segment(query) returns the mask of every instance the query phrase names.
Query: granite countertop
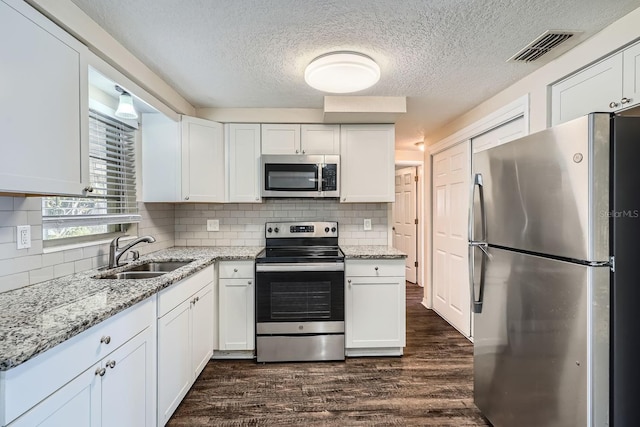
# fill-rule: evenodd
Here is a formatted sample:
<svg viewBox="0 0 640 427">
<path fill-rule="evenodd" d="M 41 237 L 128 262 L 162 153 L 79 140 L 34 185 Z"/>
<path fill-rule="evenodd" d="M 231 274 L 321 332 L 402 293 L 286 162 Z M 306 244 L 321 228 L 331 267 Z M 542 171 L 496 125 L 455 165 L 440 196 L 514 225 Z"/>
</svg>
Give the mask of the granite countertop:
<svg viewBox="0 0 640 427">
<path fill-rule="evenodd" d="M 172 261 L 193 260 L 190 264 L 156 278 L 133 280 L 122 279 L 116 280 L 94 278 L 106 274 L 106 270 L 94 269 L 0 294 L 0 371 L 8 370 L 63 342 L 169 286 L 218 261 L 255 259 L 263 247 L 190 247 L 166 249 L 149 254 L 126 266 L 108 270 L 109 273 L 122 271 L 134 265 L 156 260 Z"/>
<path fill-rule="evenodd" d="M 345 259 L 403 259 L 407 257 L 407 255 L 395 248 L 383 245 L 369 245 L 365 246 L 345 245 L 339 245 L 345 255 Z"/>
</svg>

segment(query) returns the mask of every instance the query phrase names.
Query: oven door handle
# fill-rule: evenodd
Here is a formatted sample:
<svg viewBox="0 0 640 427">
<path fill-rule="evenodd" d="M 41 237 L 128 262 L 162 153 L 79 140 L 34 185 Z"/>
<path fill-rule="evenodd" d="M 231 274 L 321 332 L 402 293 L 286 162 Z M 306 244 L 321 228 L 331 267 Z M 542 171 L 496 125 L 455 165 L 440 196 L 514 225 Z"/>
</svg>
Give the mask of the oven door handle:
<svg viewBox="0 0 640 427">
<path fill-rule="evenodd" d="M 281 263 L 275 264 L 256 264 L 256 272 L 311 272 L 334 271 L 344 271 L 344 263 Z"/>
</svg>

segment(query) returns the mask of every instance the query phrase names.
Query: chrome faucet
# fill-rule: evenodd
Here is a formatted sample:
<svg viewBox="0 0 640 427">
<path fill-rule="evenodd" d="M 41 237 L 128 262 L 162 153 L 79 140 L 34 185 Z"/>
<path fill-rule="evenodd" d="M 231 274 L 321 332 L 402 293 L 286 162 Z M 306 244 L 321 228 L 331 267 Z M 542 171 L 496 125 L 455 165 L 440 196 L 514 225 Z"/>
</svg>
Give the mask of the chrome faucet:
<svg viewBox="0 0 640 427">
<path fill-rule="evenodd" d="M 155 238 L 151 236 L 146 236 L 140 237 L 134 240 L 125 246 L 119 249 L 118 243 L 119 239 L 124 236 L 119 236 L 111 241 L 110 246 L 108 268 L 114 268 L 119 266 L 119 261 L 122 255 L 125 253 L 135 245 L 142 242 L 151 243 L 155 242 Z"/>
</svg>

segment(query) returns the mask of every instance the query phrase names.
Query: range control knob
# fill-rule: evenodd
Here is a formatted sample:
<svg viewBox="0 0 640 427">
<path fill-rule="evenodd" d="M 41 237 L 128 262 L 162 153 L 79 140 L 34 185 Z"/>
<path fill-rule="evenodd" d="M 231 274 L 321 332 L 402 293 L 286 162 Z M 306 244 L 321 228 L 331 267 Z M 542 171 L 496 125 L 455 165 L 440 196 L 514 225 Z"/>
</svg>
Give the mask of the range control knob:
<svg viewBox="0 0 640 427">
<path fill-rule="evenodd" d="M 324 233 L 328 233 L 330 230 L 330 228 L 329 227 L 325 227 L 324 231 L 326 232 Z"/>
<path fill-rule="evenodd" d="M 279 228 L 277 227 L 274 229 L 275 233 L 278 233 L 279 232 Z"/>
<path fill-rule="evenodd" d="M 337 227 L 333 227 L 332 226 L 331 231 L 335 233 L 337 229 L 335 228 Z"/>
<path fill-rule="evenodd" d="M 273 230 L 270 226 L 267 230 L 268 233 L 271 233 Z"/>
</svg>

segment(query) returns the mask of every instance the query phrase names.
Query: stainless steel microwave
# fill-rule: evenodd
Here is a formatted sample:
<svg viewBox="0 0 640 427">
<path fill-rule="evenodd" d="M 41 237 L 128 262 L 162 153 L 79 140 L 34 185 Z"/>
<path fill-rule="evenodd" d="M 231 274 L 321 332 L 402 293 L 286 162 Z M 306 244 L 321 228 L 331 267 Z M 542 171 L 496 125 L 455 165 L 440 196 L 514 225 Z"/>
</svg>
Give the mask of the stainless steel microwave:
<svg viewBox="0 0 640 427">
<path fill-rule="evenodd" d="M 263 179 L 261 197 L 292 197 L 339 198 L 340 180 L 339 176 L 340 166 L 340 159 L 338 155 L 262 155 L 262 175 Z"/>
</svg>

